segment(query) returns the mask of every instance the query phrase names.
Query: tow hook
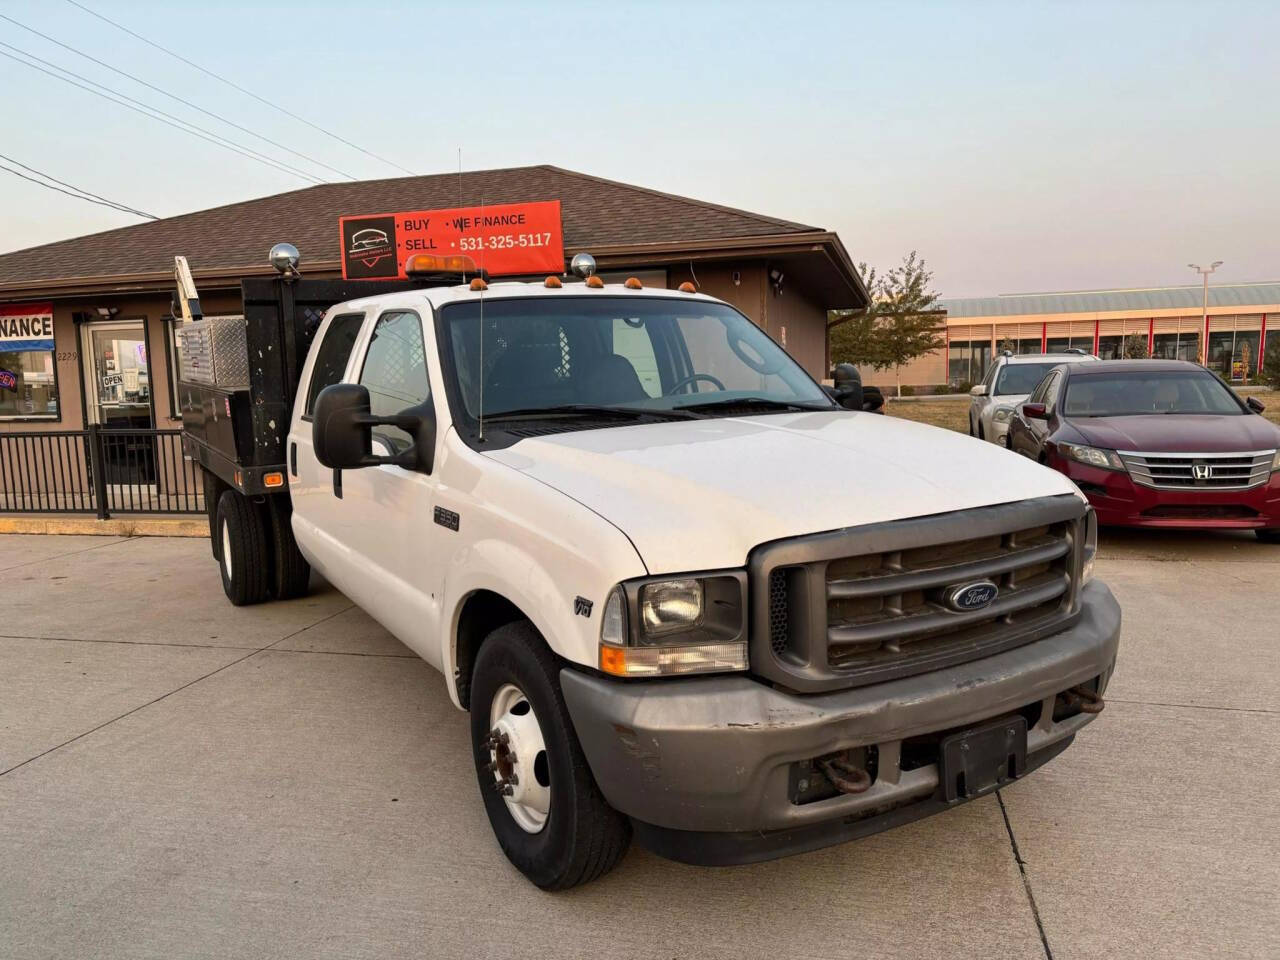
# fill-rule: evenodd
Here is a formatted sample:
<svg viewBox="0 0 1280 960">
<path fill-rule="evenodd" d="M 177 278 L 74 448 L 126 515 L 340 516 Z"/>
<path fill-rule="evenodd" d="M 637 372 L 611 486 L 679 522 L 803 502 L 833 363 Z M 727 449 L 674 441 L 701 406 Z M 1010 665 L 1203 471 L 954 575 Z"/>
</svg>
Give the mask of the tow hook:
<svg viewBox="0 0 1280 960">
<path fill-rule="evenodd" d="M 1063 692 L 1070 706 L 1078 705 L 1080 712 L 1091 714 L 1099 714 L 1105 709 L 1105 702 L 1102 696 L 1082 684 Z"/>
<path fill-rule="evenodd" d="M 836 789 L 845 794 L 861 794 L 870 788 L 872 782 L 870 775 L 866 770 L 856 766 L 841 757 L 833 759 L 820 759 L 816 762 L 818 767 Z"/>
</svg>

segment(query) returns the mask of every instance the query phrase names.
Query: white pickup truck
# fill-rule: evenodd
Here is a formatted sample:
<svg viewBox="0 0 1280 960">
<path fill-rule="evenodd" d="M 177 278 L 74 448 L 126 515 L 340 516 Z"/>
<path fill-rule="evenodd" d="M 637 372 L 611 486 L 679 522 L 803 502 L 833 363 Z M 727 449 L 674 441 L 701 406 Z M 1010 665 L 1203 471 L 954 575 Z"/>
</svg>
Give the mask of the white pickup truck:
<svg viewBox="0 0 1280 960">
<path fill-rule="evenodd" d="M 861 411 L 856 381 L 824 389 L 751 321 L 727 303 L 691 291 L 602 284 L 587 266 L 582 281 L 403 283 L 388 292 L 335 304 L 304 332 L 305 280 L 245 281 L 249 356 L 293 351 L 298 366 L 248 372 L 249 386 L 222 384 L 204 368 L 181 382 L 188 452 L 205 466 L 213 548 L 228 596 L 239 604 L 305 591 L 309 564 L 441 673 L 454 704 L 469 712 L 479 794 L 502 850 L 535 885 L 555 890 L 595 879 L 619 862 L 632 837 L 666 857 L 699 864 L 742 863 L 819 848 L 917 819 L 997 789 L 1057 755 L 1098 712 L 1117 654 L 1121 614 L 1109 590 L 1092 577 L 1097 530 L 1086 500 L 1064 476 L 967 436 Z M 255 319 L 251 283 L 276 285 L 284 336 Z M 217 354 L 221 320 L 184 325 Z M 291 414 L 267 417 L 292 400 Z"/>
</svg>

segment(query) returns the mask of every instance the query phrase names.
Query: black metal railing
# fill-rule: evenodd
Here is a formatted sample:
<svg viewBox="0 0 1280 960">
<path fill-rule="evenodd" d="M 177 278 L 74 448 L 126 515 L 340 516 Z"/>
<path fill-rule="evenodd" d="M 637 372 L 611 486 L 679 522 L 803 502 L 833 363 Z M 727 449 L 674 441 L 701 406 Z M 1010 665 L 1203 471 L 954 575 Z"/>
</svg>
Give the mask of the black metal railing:
<svg viewBox="0 0 1280 960">
<path fill-rule="evenodd" d="M 92 425 L 86 430 L 0 433 L 0 513 L 94 513 L 103 520 L 114 514 L 184 514 L 204 512 L 202 481 L 197 465 L 183 456 L 180 429 L 114 428 Z"/>
</svg>

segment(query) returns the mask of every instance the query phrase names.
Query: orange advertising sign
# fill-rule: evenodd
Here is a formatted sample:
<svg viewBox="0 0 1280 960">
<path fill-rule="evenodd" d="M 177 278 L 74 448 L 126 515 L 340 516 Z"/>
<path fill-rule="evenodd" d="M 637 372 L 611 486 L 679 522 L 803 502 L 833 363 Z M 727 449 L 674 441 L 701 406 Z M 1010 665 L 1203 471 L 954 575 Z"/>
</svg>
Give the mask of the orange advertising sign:
<svg viewBox="0 0 1280 960">
<path fill-rule="evenodd" d="M 511 275 L 564 272 L 564 255 L 559 200 L 347 217 L 340 217 L 343 279 L 392 279 L 405 277 L 404 264 L 412 254 L 468 255 L 489 275 Z"/>
</svg>

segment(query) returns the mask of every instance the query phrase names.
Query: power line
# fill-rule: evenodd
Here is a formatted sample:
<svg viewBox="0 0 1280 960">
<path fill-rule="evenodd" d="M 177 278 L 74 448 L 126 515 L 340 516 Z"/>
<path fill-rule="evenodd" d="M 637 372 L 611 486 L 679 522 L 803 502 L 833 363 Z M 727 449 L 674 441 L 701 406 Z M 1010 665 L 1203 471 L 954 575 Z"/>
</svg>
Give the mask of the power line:
<svg viewBox="0 0 1280 960">
<path fill-rule="evenodd" d="M 113 202 L 96 199 L 86 193 L 76 193 L 37 179 L 0 163 L 0 170 L 10 173 L 27 181 L 74 198 L 118 211 L 156 220 L 160 219 L 152 215 L 143 213 Z"/>
<path fill-rule="evenodd" d="M 320 179 L 275 160 L 250 148 L 239 145 L 224 137 L 116 91 L 81 75 L 51 63 L 0 40 L 0 45 L 37 62 L 33 64 L 0 49 L 0 55 L 25 66 L 120 105 L 186 133 L 315 184 L 324 183 Z M 42 64 L 85 82 L 78 83 L 37 64 Z"/>
<path fill-rule="evenodd" d="M 261 96 L 153 41 L 93 10 L 76 0 L 66 1 L 88 14 L 111 25 L 150 46 L 260 102 L 295 120 L 332 138 L 370 157 L 413 176 L 414 171 L 368 150 L 290 111 L 276 103 Z"/>
<path fill-rule="evenodd" d="M 49 35 L 28 26 L 0 12 L 0 18 L 28 32 L 152 90 L 170 98 L 214 119 L 226 124 L 307 161 L 350 179 L 355 179 L 352 175 L 265 136 L 170 92 L 143 79 L 120 69 L 87 53 L 62 42 Z"/>
<path fill-rule="evenodd" d="M 47 174 L 42 171 L 6 155 L 0 153 L 0 159 L 20 167 L 38 176 L 84 195 L 83 199 L 90 199 L 111 205 L 124 212 L 155 220 L 160 218 L 156 216 L 126 205 L 118 203 Z M 11 169 L 10 173 L 17 173 Z"/>
</svg>

